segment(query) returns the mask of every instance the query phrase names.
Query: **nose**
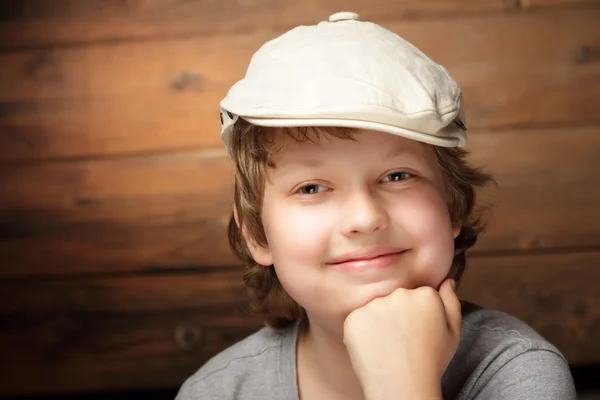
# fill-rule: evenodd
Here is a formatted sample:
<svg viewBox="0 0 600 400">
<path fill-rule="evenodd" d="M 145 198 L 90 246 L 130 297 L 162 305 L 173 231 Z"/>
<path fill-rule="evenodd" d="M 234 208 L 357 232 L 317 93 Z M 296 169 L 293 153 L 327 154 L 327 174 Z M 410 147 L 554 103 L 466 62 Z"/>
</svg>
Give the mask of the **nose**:
<svg viewBox="0 0 600 400">
<path fill-rule="evenodd" d="M 389 223 L 389 216 L 382 199 L 371 193 L 367 190 L 361 190 L 349 198 L 342 214 L 343 232 L 344 236 L 354 236 L 358 234 L 366 234 L 387 228 Z"/>
</svg>

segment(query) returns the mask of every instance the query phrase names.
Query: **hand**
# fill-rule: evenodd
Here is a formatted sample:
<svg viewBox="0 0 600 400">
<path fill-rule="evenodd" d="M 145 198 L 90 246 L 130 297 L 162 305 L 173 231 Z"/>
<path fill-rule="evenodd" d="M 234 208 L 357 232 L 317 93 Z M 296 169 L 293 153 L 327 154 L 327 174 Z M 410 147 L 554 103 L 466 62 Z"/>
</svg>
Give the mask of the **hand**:
<svg viewBox="0 0 600 400">
<path fill-rule="evenodd" d="M 354 370 L 362 386 L 365 397 L 369 400 L 398 398 L 402 397 L 420 399 L 441 399 L 441 378 L 456 351 L 460 340 L 461 320 L 461 309 L 460 302 L 455 293 L 453 280 L 447 278 L 438 291 L 430 287 L 421 287 L 413 290 L 398 289 L 386 297 L 376 299 L 349 314 L 344 323 L 344 342 L 348 351 Z"/>
</svg>

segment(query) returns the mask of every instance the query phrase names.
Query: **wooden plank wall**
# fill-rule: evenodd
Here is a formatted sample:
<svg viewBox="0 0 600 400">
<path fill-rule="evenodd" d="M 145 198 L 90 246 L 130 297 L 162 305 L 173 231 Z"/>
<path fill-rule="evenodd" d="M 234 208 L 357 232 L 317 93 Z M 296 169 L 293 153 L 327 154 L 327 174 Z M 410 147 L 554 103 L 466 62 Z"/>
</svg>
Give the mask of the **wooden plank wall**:
<svg viewBox="0 0 600 400">
<path fill-rule="evenodd" d="M 403 35 L 445 65 L 464 87 L 473 161 L 487 164 L 501 188 L 481 195 L 496 204 L 487 232 L 470 255 L 470 265 L 460 292 L 462 298 L 511 312 L 527 321 L 558 346 L 574 365 L 600 363 L 600 6 L 599 0 L 492 0 L 396 1 L 382 0 L 190 1 L 160 0 L 24 0 L 0 3 L 0 329 L 0 395 L 176 387 L 211 355 L 257 329 L 261 323 L 245 314 L 240 284 L 241 267 L 228 250 L 225 232 L 232 188 L 231 171 L 218 136 L 218 102 L 231 84 L 241 77 L 253 52 L 263 43 L 297 24 L 313 24 L 340 10 L 352 10 Z"/>
</svg>

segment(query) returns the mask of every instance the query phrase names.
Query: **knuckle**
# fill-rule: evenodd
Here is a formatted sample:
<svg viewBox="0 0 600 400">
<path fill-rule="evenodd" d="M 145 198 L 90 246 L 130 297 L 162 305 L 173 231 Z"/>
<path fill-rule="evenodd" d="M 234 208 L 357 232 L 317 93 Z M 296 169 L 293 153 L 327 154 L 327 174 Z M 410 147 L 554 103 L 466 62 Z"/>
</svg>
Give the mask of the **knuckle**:
<svg viewBox="0 0 600 400">
<path fill-rule="evenodd" d="M 424 299 L 428 299 L 435 298 L 439 297 L 437 290 L 429 286 L 424 286 L 417 289 L 418 291 L 419 296 L 423 298 Z"/>
<path fill-rule="evenodd" d="M 351 328 L 356 324 L 357 316 L 356 311 L 354 311 L 349 314 L 348 315 L 344 321 L 344 331 L 346 331 L 350 328 Z"/>
<path fill-rule="evenodd" d="M 397 288 L 399 289 L 395 289 L 391 294 L 391 297 L 396 298 L 403 298 L 406 294 L 406 289 L 401 288 Z"/>
<path fill-rule="evenodd" d="M 345 319 L 344 325 L 347 326 L 353 326 L 360 318 L 360 309 L 359 309 L 352 311 Z"/>
</svg>

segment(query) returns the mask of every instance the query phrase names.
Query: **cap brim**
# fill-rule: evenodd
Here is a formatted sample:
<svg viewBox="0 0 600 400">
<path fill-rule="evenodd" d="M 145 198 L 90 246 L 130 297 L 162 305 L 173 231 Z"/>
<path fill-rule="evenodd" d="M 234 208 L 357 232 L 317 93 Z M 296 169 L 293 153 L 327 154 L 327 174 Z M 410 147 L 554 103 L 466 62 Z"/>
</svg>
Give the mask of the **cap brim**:
<svg viewBox="0 0 600 400">
<path fill-rule="evenodd" d="M 240 117 L 254 125 L 266 127 L 296 127 L 319 126 L 353 128 L 380 131 L 437 146 L 444 147 L 464 147 L 466 144 L 466 136 L 464 130 L 457 125 L 453 128 L 453 122 L 442 130 L 444 137 L 432 135 L 386 124 L 376 122 L 346 119 L 293 119 L 271 118 L 260 118 L 241 116 Z"/>
</svg>

